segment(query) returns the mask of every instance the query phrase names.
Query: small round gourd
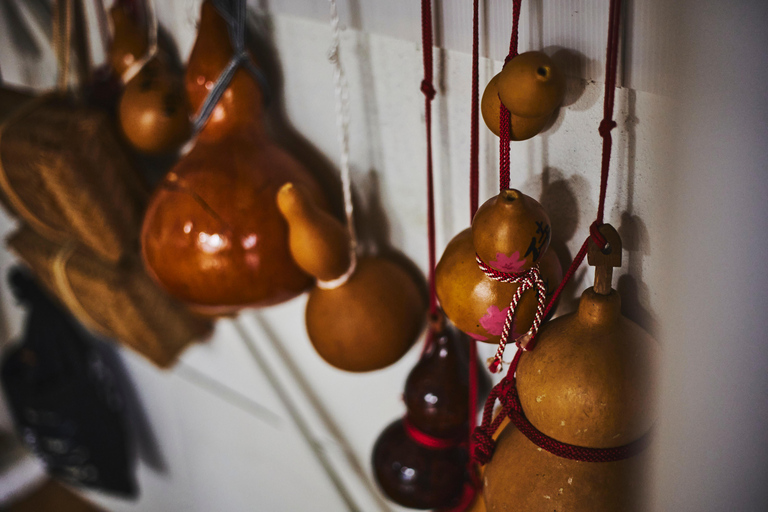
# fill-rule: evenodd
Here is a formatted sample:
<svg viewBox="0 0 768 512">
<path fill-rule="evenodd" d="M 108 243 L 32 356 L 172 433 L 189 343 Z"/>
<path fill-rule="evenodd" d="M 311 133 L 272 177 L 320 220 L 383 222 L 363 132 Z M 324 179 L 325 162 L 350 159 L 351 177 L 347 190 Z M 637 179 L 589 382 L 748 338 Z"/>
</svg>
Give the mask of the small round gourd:
<svg viewBox="0 0 768 512">
<path fill-rule="evenodd" d="M 118 108 L 119 121 L 123 133 L 133 147 L 142 152 L 150 154 L 168 153 L 176 150 L 189 138 L 191 131 L 186 96 L 180 79 L 171 72 L 162 58 L 156 56 L 144 65 L 141 71 L 128 82 L 120 100 Z"/>
<path fill-rule="evenodd" d="M 542 52 L 536 51 L 531 51 L 520 54 L 509 61 L 498 75 L 497 84 L 500 100 L 512 114 L 526 118 L 539 118 L 550 115 L 557 109 L 564 99 L 566 88 L 564 76 L 549 56 Z"/>
<path fill-rule="evenodd" d="M 500 136 L 500 107 L 501 103 L 499 98 L 498 83 L 499 75 L 495 75 L 487 85 L 483 94 L 480 105 L 483 118 L 487 126 L 496 136 Z M 552 116 L 552 112 L 542 116 L 529 118 L 519 116 L 510 112 L 510 119 L 509 126 L 510 140 L 515 141 L 520 141 L 530 139 L 542 131 L 546 126 Z"/>
<path fill-rule="evenodd" d="M 330 364 L 340 369 L 353 372 L 371 371 L 388 366 L 401 358 L 414 343 L 422 328 L 426 307 L 424 299 L 418 286 L 407 272 L 394 262 L 377 256 L 368 256 L 359 258 L 353 272 L 343 284 L 331 289 L 316 287 L 311 289 L 306 308 L 307 333 L 318 354 Z M 305 189 L 289 183 L 283 186 L 277 194 L 276 203 L 289 228 L 289 246 L 292 258 L 302 270 L 323 281 L 333 281 L 345 274 L 349 266 L 349 238 L 343 225 L 330 215 L 319 209 Z"/>
<path fill-rule="evenodd" d="M 472 235 L 475 252 L 489 266 L 502 272 L 515 273 L 526 271 L 539 261 L 546 251 L 550 243 L 551 231 L 549 217 L 539 202 L 515 189 L 507 189 L 485 202 L 477 211 L 472 222 Z"/>
</svg>

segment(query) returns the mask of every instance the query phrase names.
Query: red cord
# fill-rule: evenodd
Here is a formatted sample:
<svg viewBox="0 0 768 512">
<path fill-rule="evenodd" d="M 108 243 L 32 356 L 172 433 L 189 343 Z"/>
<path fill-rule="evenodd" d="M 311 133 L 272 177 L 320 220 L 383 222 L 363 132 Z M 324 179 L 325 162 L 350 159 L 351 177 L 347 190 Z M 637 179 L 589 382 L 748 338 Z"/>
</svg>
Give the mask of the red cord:
<svg viewBox="0 0 768 512">
<path fill-rule="evenodd" d="M 407 415 L 402 419 L 404 429 L 407 435 L 416 443 L 431 449 L 446 449 L 458 446 L 466 442 L 463 435 L 449 439 L 432 436 L 422 431 L 412 424 Z"/>
<path fill-rule="evenodd" d="M 479 117 L 478 113 L 479 109 L 479 0 L 474 0 L 473 5 L 473 37 L 472 60 L 471 124 L 470 143 L 470 222 L 472 221 L 479 205 Z"/>
<path fill-rule="evenodd" d="M 429 307 L 430 315 L 435 316 L 438 312 L 435 284 L 436 251 L 435 244 L 435 223 L 434 200 L 433 168 L 432 147 L 432 123 L 431 102 L 436 94 L 433 84 L 433 66 L 432 49 L 433 45 L 431 0 L 422 0 L 421 6 L 422 10 L 422 38 L 424 77 L 421 84 L 421 90 L 425 96 L 426 143 L 427 147 L 427 201 L 428 235 L 429 269 L 428 273 L 429 293 Z M 432 336 L 427 336 L 425 347 L 431 342 Z"/>
<path fill-rule="evenodd" d="M 472 84 L 471 113 L 470 157 L 470 224 L 479 206 L 479 0 L 473 0 Z M 469 457 L 467 470 L 471 478 L 467 484 L 472 492 L 472 497 L 479 492 L 480 484 L 476 477 L 477 474 L 474 461 L 471 455 L 474 451 L 474 431 L 477 425 L 477 395 L 478 391 L 477 358 L 477 340 L 469 338 L 469 365 L 468 434 Z M 463 510 L 469 507 L 472 502 L 471 498 L 468 502 L 463 501 L 455 510 Z"/>
<path fill-rule="evenodd" d="M 499 164 L 499 186 L 501 191 L 509 188 L 510 184 L 510 142 L 511 136 L 509 128 L 510 124 L 510 112 L 501 101 L 499 116 L 500 125 L 499 148 L 500 159 Z M 509 52 L 505 60 L 505 64 L 518 55 L 518 44 L 519 22 L 522 0 L 513 0 L 513 16 L 512 31 L 510 42 Z"/>
</svg>

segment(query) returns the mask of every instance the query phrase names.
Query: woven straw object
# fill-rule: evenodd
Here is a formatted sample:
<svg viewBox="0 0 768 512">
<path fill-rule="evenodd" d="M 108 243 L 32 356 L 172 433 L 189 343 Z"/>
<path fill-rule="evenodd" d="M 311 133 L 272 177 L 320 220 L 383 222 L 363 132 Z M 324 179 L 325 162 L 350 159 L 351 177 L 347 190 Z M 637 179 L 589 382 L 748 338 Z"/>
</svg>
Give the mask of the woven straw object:
<svg viewBox="0 0 768 512">
<path fill-rule="evenodd" d="M 7 239 L 8 246 L 27 263 L 45 286 L 55 296 L 86 326 L 109 337 L 118 339 L 162 368 L 170 366 L 182 350 L 193 340 L 210 332 L 210 321 L 194 315 L 183 305 L 166 294 L 148 277 L 140 264 L 123 261 L 118 266 L 102 260 L 85 248 L 72 243 L 62 245 L 47 239 L 28 227 L 24 226 Z"/>
</svg>

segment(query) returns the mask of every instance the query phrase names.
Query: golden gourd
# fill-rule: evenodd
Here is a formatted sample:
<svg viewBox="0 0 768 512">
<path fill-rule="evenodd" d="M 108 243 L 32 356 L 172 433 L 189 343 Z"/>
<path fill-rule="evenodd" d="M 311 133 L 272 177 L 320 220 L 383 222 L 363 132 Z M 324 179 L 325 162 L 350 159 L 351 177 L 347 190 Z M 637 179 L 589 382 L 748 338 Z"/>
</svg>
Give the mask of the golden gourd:
<svg viewBox="0 0 768 512">
<path fill-rule="evenodd" d="M 490 199 L 478 209 L 471 228 L 461 232 L 448 244 L 436 268 L 436 291 L 444 312 L 458 328 L 477 340 L 495 344 L 499 342 L 508 308 L 519 284 L 498 282 L 490 278 L 479 268 L 475 258 L 477 253 L 487 265 L 504 272 L 517 273 L 530 269 L 537 262 L 549 296 L 556 289 L 562 278 L 562 269 L 555 254 L 547 251 L 550 237 L 550 226 L 548 217 L 538 202 L 514 189 L 509 189 Z M 536 294 L 534 290 L 524 292 L 518 305 L 513 323 L 512 340 L 528 331 L 533 322 L 537 306 Z"/>
<path fill-rule="evenodd" d="M 237 70 L 198 136 L 194 146 L 167 175 L 153 195 L 144 220 L 142 235 L 142 252 L 150 273 L 171 293 L 199 311 L 211 314 L 230 314 L 242 308 L 267 306 L 291 299 L 309 287 L 313 280 L 293 261 L 288 248 L 288 226 L 278 210 L 275 197 L 280 187 L 290 181 L 308 191 L 323 208 L 326 202 L 316 181 L 301 164 L 268 137 L 262 118 L 264 92 L 253 76 L 242 67 Z M 187 67 L 186 86 L 191 107 L 197 111 L 233 53 L 226 24 L 209 0 L 202 5 L 198 36 Z"/>
<path fill-rule="evenodd" d="M 647 332 L 621 314 L 621 303 L 617 292 L 610 289 L 610 272 L 606 272 L 606 265 L 599 264 L 603 271 L 597 272 L 595 287 L 584 291 L 577 311 L 548 322 L 539 332 L 535 349 L 522 355 L 517 370 L 517 390 L 526 417 L 539 431 L 563 443 L 590 448 L 610 448 L 626 445 L 643 437 L 650 429 L 655 419 L 655 370 L 659 354 L 659 345 Z M 488 511 L 517 510 L 548 512 L 552 510 L 624 512 L 643 509 L 642 498 L 648 452 L 613 462 L 582 462 L 559 457 L 536 446 L 513 426 L 508 426 L 499 438 L 492 460 L 486 466 L 484 477 L 484 495 Z M 605 226 L 604 230 L 611 231 L 610 250 L 614 256 L 621 251 L 620 239 L 612 228 Z M 590 250 L 590 260 L 605 258 L 594 245 Z"/>
<path fill-rule="evenodd" d="M 421 331 L 426 311 L 426 304 L 418 286 L 407 272 L 394 262 L 377 256 L 365 256 L 358 259 L 354 271 L 343 284 L 329 290 L 318 286 L 311 289 L 306 308 L 307 333 L 318 354 L 330 364 L 340 369 L 355 372 L 371 371 L 385 367 L 399 360 L 413 344 Z M 320 212 L 303 187 L 285 184 L 277 195 L 277 203 L 288 224 L 291 255 L 301 268 L 321 280 L 332 281 L 344 276 L 349 266 L 349 239 L 342 224 L 331 216 Z"/>
</svg>

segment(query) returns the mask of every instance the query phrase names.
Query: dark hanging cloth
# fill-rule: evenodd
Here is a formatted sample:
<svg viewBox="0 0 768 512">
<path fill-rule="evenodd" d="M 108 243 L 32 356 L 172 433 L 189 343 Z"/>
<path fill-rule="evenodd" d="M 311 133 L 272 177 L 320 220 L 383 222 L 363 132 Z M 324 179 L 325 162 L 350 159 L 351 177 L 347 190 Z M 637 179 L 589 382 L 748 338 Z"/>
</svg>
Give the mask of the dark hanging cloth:
<svg viewBox="0 0 768 512">
<path fill-rule="evenodd" d="M 67 483 L 131 497 L 139 495 L 134 475 L 135 459 L 126 430 L 124 414 L 125 401 L 116 382 L 116 373 L 112 371 L 93 343 L 67 312 L 48 298 L 26 271 L 16 267 L 8 273 L 11 287 L 18 301 L 28 309 L 23 337 L 20 343 L 6 353 L 0 371 L 0 378 L 17 429 L 25 445 L 41 459 L 50 475 Z"/>
</svg>

